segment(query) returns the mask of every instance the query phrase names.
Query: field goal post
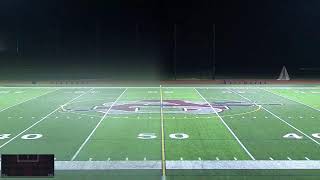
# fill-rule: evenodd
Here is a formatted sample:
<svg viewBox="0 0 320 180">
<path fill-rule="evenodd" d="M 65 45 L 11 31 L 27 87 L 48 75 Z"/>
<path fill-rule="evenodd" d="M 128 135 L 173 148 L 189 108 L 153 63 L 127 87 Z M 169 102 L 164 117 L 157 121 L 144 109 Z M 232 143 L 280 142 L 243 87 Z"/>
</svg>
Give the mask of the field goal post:
<svg viewBox="0 0 320 180">
<path fill-rule="evenodd" d="M 290 77 L 285 66 L 284 65 L 277 80 L 290 80 Z"/>
</svg>

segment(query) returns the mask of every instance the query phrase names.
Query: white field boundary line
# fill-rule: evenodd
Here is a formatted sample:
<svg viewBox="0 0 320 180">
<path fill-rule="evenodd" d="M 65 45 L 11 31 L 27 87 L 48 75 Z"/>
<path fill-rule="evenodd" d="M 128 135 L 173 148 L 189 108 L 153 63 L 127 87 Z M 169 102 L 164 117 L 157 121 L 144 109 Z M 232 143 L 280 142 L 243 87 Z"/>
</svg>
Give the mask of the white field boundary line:
<svg viewBox="0 0 320 180">
<path fill-rule="evenodd" d="M 51 93 L 52 93 L 60 89 L 59 87 L 58 89 L 52 90 L 54 91 L 49 91 L 43 94 L 33 97 L 23 101 L 10 106 L 0 110 L 0 112 L 2 112 L 8 109 L 21 104 L 35 99 L 48 94 Z"/>
<path fill-rule="evenodd" d="M 261 89 L 262 87 L 266 89 L 290 89 L 294 90 L 305 89 L 320 90 L 320 87 L 297 87 L 277 86 L 274 87 L 270 86 L 238 86 L 240 87 L 234 86 L 194 86 L 190 85 L 192 86 L 161 86 L 164 88 L 183 88 L 192 89 L 196 88 L 201 89 L 224 89 L 228 88 L 233 89 Z M 55 86 L 51 87 L 47 86 L 42 86 L 44 87 L 0 87 L 0 89 L 19 89 L 23 88 L 28 89 L 49 89 L 53 88 L 68 89 L 73 89 L 77 88 L 81 89 L 86 88 L 105 89 L 125 89 L 123 88 L 131 89 L 148 88 L 153 89 L 157 89 L 160 87 L 158 86 L 140 86 L 142 87 L 136 86 L 129 87 L 123 86 L 75 86 L 71 87 Z"/>
<path fill-rule="evenodd" d="M 258 160 L 254 161 L 250 160 L 225 161 L 221 160 L 219 161 L 167 161 L 167 169 L 201 169 L 199 170 L 208 169 L 242 169 L 240 170 L 246 169 L 250 169 L 254 170 L 259 169 L 267 169 L 271 170 L 271 169 L 275 170 L 282 169 L 320 169 L 320 161 L 293 160 L 290 161 L 286 160 L 276 160 L 272 161 L 268 160 Z"/>
<path fill-rule="evenodd" d="M 191 170 L 195 169 L 204 170 L 222 169 L 228 170 L 241 169 L 241 170 L 245 169 L 254 170 L 260 169 L 265 170 L 295 169 L 306 170 L 310 169 L 319 170 L 320 168 L 320 160 L 272 160 L 274 161 L 266 160 L 258 160 L 254 161 L 250 160 L 226 160 L 214 161 L 202 160 L 203 161 L 196 160 L 193 161 L 167 161 L 166 169 L 187 169 Z M 152 169 L 157 170 L 161 170 L 161 161 L 55 161 L 55 170 L 63 171 L 78 170 L 126 170 L 150 170 Z M 0 169 L 1 171 L 1 164 Z"/>
<path fill-rule="evenodd" d="M 270 93 L 277 96 L 284 98 L 289 100 L 300 104 L 308 107 L 320 112 L 320 109 L 318 109 L 306 104 L 299 101 L 294 100 L 283 95 L 278 94 L 268 90 L 264 89 L 261 88 L 261 89 Z"/>
<path fill-rule="evenodd" d="M 109 112 L 117 101 L 118 101 L 127 90 L 127 87 L 117 98 L 111 105 L 109 108 L 104 114 L 100 120 L 95 127 L 88 136 L 78 149 L 75 153 L 71 159 L 71 161 L 75 161 L 74 160 L 78 155 L 89 140 L 103 121 L 105 119 Z"/>
<path fill-rule="evenodd" d="M 233 136 L 241 147 L 242 147 L 249 157 L 253 160 L 255 160 L 254 156 L 253 156 L 243 144 L 232 130 L 223 119 L 216 110 L 212 107 L 211 103 L 208 102 L 195 87 L 194 89 L 201 97 L 211 108 L 221 121 L 224 125 L 229 131 Z"/>
<path fill-rule="evenodd" d="M 43 121 L 48 117 L 59 110 L 62 107 L 60 106 L 54 110 L 41 119 L 30 126 L 9 140 L 1 145 L 0 144 L 0 149 L 2 148 L 9 143 L 14 140 L 18 137 L 20 136 L 27 131 Z M 79 98 L 94 89 L 95 88 L 91 88 L 91 89 L 87 91 L 87 92 L 80 95 L 72 99 L 66 103 L 64 105 L 68 104 Z"/>
<path fill-rule="evenodd" d="M 273 116 L 280 120 L 281 121 L 297 131 L 302 134 L 308 138 L 312 141 L 319 145 L 320 145 L 320 141 L 319 143 L 318 141 L 314 139 L 310 136 L 294 126 L 288 122 L 278 116 L 272 112 L 261 105 L 260 105 L 262 109 L 263 109 Z M 234 93 L 247 100 L 253 103 L 257 106 L 259 105 L 255 102 L 234 91 L 233 91 Z"/>
</svg>

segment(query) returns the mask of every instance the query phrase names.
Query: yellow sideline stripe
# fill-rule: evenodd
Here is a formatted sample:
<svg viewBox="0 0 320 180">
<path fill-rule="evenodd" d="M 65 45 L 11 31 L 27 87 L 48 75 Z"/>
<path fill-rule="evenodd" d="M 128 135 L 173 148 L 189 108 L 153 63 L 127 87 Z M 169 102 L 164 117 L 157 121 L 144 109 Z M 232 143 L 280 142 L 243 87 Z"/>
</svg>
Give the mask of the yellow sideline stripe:
<svg viewBox="0 0 320 180">
<path fill-rule="evenodd" d="M 166 164 L 165 149 L 164 132 L 164 127 L 163 110 L 162 106 L 163 104 L 163 100 L 162 87 L 160 84 L 160 109 L 161 125 L 161 143 L 162 159 L 162 176 L 165 177 L 166 175 Z"/>
</svg>

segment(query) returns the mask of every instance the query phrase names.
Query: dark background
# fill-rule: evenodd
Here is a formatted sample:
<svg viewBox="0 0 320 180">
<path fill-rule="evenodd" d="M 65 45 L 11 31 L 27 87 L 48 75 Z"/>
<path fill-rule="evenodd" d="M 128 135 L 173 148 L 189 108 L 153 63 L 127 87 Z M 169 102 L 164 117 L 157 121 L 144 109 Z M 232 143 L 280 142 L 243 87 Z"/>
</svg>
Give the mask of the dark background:
<svg viewBox="0 0 320 180">
<path fill-rule="evenodd" d="M 110 0 L 99 1 L 53 0 L 1 0 L 0 5 L 0 79 L 67 79 L 90 78 L 123 79 L 147 79 L 151 80 L 166 79 L 183 78 L 212 78 L 213 67 L 215 63 L 216 78 L 228 77 L 235 78 L 249 77 L 254 78 L 275 78 L 279 73 L 283 65 L 286 65 L 292 77 L 299 78 L 317 77 L 320 73 L 320 2 L 316 0 L 222 0 L 218 1 L 210 0 L 186 0 L 182 1 L 164 0 L 159 1 L 149 0 L 114 1 Z M 213 23 L 215 27 L 215 57 L 213 49 Z M 174 38 L 176 34 L 176 52 L 174 48 Z M 176 24 L 176 33 L 174 33 L 174 24 Z"/>
</svg>

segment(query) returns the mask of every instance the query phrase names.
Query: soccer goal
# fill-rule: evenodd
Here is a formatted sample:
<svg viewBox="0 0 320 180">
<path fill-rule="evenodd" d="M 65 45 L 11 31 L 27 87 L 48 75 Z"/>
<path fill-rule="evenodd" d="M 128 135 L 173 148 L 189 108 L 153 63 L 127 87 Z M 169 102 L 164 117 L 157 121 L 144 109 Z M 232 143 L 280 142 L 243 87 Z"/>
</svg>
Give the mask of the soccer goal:
<svg viewBox="0 0 320 180">
<path fill-rule="evenodd" d="M 290 80 L 290 77 L 285 66 L 284 65 L 279 76 L 277 80 Z"/>
</svg>

